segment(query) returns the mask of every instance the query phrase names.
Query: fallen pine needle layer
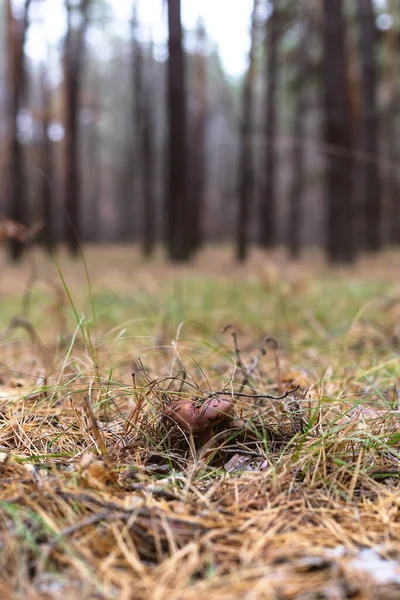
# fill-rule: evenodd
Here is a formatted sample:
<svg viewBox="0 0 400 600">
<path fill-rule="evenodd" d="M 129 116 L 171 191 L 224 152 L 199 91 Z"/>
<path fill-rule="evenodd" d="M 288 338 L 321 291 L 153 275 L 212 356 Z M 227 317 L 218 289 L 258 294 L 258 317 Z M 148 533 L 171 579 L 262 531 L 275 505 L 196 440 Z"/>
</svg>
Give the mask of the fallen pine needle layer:
<svg viewBox="0 0 400 600">
<path fill-rule="evenodd" d="M 98 318 L 96 336 L 84 318 L 69 331 L 65 318 L 55 319 L 68 330 L 48 336 L 26 317 L 11 321 L 23 329 L 19 337 L 5 324 L 0 353 L 0 598 L 49 599 L 250 599 L 290 600 L 395 599 L 400 597 L 400 497 L 398 375 L 397 296 L 349 296 L 353 315 L 350 323 L 343 317 L 346 306 L 336 315 L 311 310 L 320 297 L 303 283 L 307 307 L 295 295 L 295 283 L 277 279 L 271 307 L 259 302 L 259 320 L 250 318 L 237 329 L 231 325 L 221 333 L 219 318 L 215 318 L 215 332 L 187 337 L 167 329 L 134 338 L 116 329 L 110 338 Z M 283 301 L 294 322 L 282 316 L 278 328 L 261 334 L 253 322 L 266 322 Z M 261 292 L 269 298 L 268 285 L 261 282 Z"/>
</svg>

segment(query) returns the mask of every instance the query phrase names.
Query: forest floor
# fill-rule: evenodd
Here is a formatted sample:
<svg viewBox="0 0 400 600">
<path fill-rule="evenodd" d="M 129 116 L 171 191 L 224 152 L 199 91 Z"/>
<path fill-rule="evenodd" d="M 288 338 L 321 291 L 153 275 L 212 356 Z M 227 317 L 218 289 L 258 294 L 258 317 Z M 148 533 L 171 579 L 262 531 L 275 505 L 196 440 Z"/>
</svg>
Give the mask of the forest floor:
<svg viewBox="0 0 400 600">
<path fill-rule="evenodd" d="M 145 263 L 134 249 L 113 247 L 85 250 L 86 266 L 61 254 L 56 260 L 36 252 L 19 267 L 11 267 L 2 253 L 0 263 L 0 597 L 20 599 L 206 599 L 287 600 L 394 599 L 400 597 L 400 416 L 398 411 L 400 372 L 400 254 L 390 253 L 360 261 L 356 266 L 328 271 L 320 258 L 311 255 L 298 264 L 290 264 L 278 253 L 267 258 L 257 253 L 242 267 L 234 265 L 227 249 L 210 248 L 189 266 L 167 266 L 160 257 Z"/>
</svg>

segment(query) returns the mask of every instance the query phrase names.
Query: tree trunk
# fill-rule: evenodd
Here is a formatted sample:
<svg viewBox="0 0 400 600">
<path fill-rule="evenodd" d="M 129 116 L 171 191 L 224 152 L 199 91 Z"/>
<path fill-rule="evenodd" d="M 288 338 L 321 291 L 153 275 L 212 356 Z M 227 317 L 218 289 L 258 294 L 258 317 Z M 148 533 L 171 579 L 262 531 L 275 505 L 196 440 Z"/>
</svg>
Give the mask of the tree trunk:
<svg viewBox="0 0 400 600">
<path fill-rule="evenodd" d="M 18 118 L 24 86 L 24 46 L 28 22 L 28 15 L 30 0 L 25 0 L 23 19 L 17 21 L 12 14 L 11 0 L 7 1 L 7 38 L 8 72 L 8 106 L 10 138 L 8 171 L 9 175 L 9 204 L 8 215 L 11 220 L 26 225 L 28 224 L 28 204 L 26 194 L 24 162 L 24 155 L 23 148 L 18 135 Z M 17 238 L 10 238 L 10 255 L 13 261 L 17 261 L 21 258 L 23 251 L 23 245 Z"/>
<path fill-rule="evenodd" d="M 151 74 L 145 80 L 143 92 L 144 97 L 143 108 L 142 145 L 142 158 L 143 168 L 142 172 L 143 182 L 143 231 L 142 246 L 144 255 L 149 256 L 153 253 L 155 241 L 155 209 L 154 176 L 155 153 L 154 142 L 154 114 L 153 91 L 151 84 L 152 79 Z M 153 55 L 151 46 L 149 53 L 150 64 L 149 69 L 152 67 Z"/>
<path fill-rule="evenodd" d="M 51 120 L 51 96 L 46 77 L 46 71 L 44 63 L 41 70 L 42 112 L 43 110 L 42 123 L 42 134 L 43 138 L 42 145 L 42 168 L 43 172 L 41 176 L 41 201 L 43 226 L 39 238 L 42 245 L 51 253 L 55 245 L 56 238 L 54 228 L 54 223 L 53 212 L 54 214 L 53 189 L 54 171 L 53 167 L 52 144 L 49 134 L 49 128 Z"/>
<path fill-rule="evenodd" d="M 191 215 L 192 247 L 195 251 L 201 246 L 203 233 L 202 223 L 205 199 L 206 169 L 206 140 L 207 118 L 207 46 L 206 32 L 203 23 L 199 22 L 196 29 L 197 47 L 194 57 L 194 70 L 195 79 L 194 83 L 195 89 L 194 97 L 195 109 L 194 108 L 191 148 L 192 162 L 191 183 Z"/>
<path fill-rule="evenodd" d="M 82 69 L 84 36 L 87 24 L 87 16 L 90 0 L 81 0 L 79 7 L 81 19 L 76 29 L 71 26 L 71 13 L 76 7 L 67 0 L 68 20 L 68 28 L 66 38 L 65 76 L 66 131 L 65 142 L 66 157 L 65 190 L 65 208 L 67 220 L 66 227 L 66 240 L 68 248 L 74 256 L 78 253 L 81 231 L 80 199 L 81 191 L 79 154 L 79 110 L 81 74 Z"/>
<path fill-rule="evenodd" d="M 370 251 L 378 251 L 382 246 L 382 219 L 381 184 L 378 160 L 378 119 L 376 94 L 377 78 L 376 69 L 375 18 L 372 0 L 358 0 L 358 14 L 361 38 L 360 48 L 362 71 L 362 110 L 361 131 L 362 141 L 361 148 L 365 157 L 362 164 L 362 170 L 363 188 L 365 196 L 365 248 Z"/>
<path fill-rule="evenodd" d="M 400 154 L 399 145 L 399 134 L 397 122 L 398 116 L 398 110 L 400 98 L 398 96 L 387 108 L 384 123 L 386 132 L 387 154 L 389 162 L 386 183 L 386 187 L 388 199 L 387 232 L 387 240 L 390 245 L 396 246 L 400 246 L 400 191 L 398 167 Z"/>
<path fill-rule="evenodd" d="M 237 261 L 243 261 L 247 258 L 248 250 L 248 232 L 251 209 L 253 203 L 255 186 L 254 170 L 253 135 L 253 101 L 254 89 L 255 67 L 254 63 L 255 47 L 256 17 L 259 1 L 254 0 L 252 17 L 251 34 L 251 43 L 249 55 L 249 64 L 244 83 L 243 92 L 243 111 L 240 135 L 239 194 L 238 220 L 237 223 Z"/>
<path fill-rule="evenodd" d="M 271 0 L 269 3 L 272 9 L 266 23 L 265 47 L 266 59 L 266 110 L 265 133 L 265 169 L 260 208 L 260 242 L 263 247 L 270 248 L 274 246 L 276 242 L 276 158 L 275 154 L 276 150 L 277 115 L 276 105 L 277 99 L 278 59 L 279 28 L 278 15 L 278 0 Z"/>
<path fill-rule="evenodd" d="M 89 173 L 88 190 L 88 206 L 87 211 L 89 216 L 86 233 L 88 242 L 99 242 L 101 233 L 101 209 L 102 193 L 101 148 L 102 142 L 99 129 L 99 125 L 101 118 L 101 100 L 102 88 L 100 75 L 96 70 L 93 77 L 93 98 L 91 104 L 91 108 L 93 117 L 89 126 L 90 127 L 87 141 L 88 149 L 88 169 Z"/>
<path fill-rule="evenodd" d="M 297 70 L 294 88 L 295 105 L 294 109 L 292 151 L 292 162 L 293 176 L 289 198 L 289 212 L 288 245 L 290 257 L 294 259 L 299 256 L 301 248 L 302 213 L 305 182 L 305 155 L 304 151 L 305 133 L 305 122 L 307 86 L 307 78 L 309 71 L 309 62 L 308 49 L 310 30 L 310 20 L 305 3 L 300 5 L 300 20 L 301 30 L 297 58 Z"/>
<path fill-rule="evenodd" d="M 131 101 L 129 115 L 130 120 L 126 130 L 125 160 L 122 168 L 121 187 L 120 195 L 121 199 L 119 219 L 119 228 L 122 241 L 131 242 L 135 237 L 135 212 L 139 204 L 136 200 L 136 196 L 141 199 L 143 194 L 142 151 L 143 105 L 143 61 L 141 45 L 138 40 L 137 0 L 134 1 L 131 25 Z"/>
<path fill-rule="evenodd" d="M 386 151 L 390 164 L 387 172 L 386 182 L 388 198 L 387 230 L 388 242 L 392 245 L 400 246 L 400 189 L 398 169 L 398 164 L 400 155 L 398 118 L 399 114 L 400 90 L 400 81 L 399 74 L 400 64 L 398 57 L 400 47 L 398 31 L 395 27 L 392 27 L 385 32 L 386 50 L 387 54 L 385 58 L 386 66 L 384 87 L 389 90 L 388 97 L 388 104 L 385 111 L 385 116 L 383 120 L 386 136 Z M 395 22 L 400 13 L 397 12 L 398 6 L 397 0 L 390 0 L 390 13 Z"/>
<path fill-rule="evenodd" d="M 323 7 L 324 61 L 323 73 L 324 81 L 324 125 L 323 138 L 326 161 L 325 193 L 327 212 L 327 225 L 326 248 L 329 260 L 333 262 L 351 262 L 355 257 L 354 236 L 354 222 L 352 189 L 353 167 L 353 150 L 350 111 L 346 72 L 345 41 L 345 26 L 342 0 L 324 0 Z"/>
<path fill-rule="evenodd" d="M 169 50 L 168 65 L 168 104 L 167 108 L 168 130 L 168 175 L 166 208 L 168 253 L 172 260 L 188 260 L 190 256 L 190 239 L 188 205 L 188 194 L 187 135 L 186 89 L 184 55 L 182 41 L 181 0 L 168 0 L 168 25 L 169 35 L 168 46 Z"/>
<path fill-rule="evenodd" d="M 145 256 L 150 256 L 154 250 L 155 222 L 154 189 L 154 134 L 153 119 L 154 105 L 152 95 L 153 91 L 151 86 L 152 78 L 151 72 L 153 60 L 153 50 L 151 44 L 148 55 L 148 62 L 144 60 L 143 51 L 137 36 L 137 15 L 136 3 L 134 7 L 133 27 L 134 87 L 135 151 L 135 171 L 137 175 L 136 190 L 140 198 L 141 222 L 141 237 L 142 251 Z"/>
</svg>

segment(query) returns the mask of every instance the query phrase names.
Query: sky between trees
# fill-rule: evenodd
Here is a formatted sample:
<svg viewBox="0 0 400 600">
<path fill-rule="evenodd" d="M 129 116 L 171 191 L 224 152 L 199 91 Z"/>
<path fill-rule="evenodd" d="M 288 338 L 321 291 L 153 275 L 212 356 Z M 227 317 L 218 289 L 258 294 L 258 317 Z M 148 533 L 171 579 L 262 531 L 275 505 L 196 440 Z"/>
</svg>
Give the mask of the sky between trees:
<svg viewBox="0 0 400 600">
<path fill-rule="evenodd" d="M 253 0 L 182 0 L 182 19 L 184 28 L 188 30 L 194 30 L 199 17 L 203 19 L 209 38 L 218 45 L 219 54 L 224 68 L 228 75 L 235 77 L 242 75 L 246 68 L 250 41 L 250 23 Z M 31 26 L 27 36 L 26 52 L 29 57 L 36 60 L 42 60 L 46 57 L 48 40 L 51 44 L 56 44 L 64 37 L 66 25 L 63 0 L 53 0 L 50 4 L 36 7 L 42 12 L 43 25 Z M 138 14 L 141 25 L 141 35 L 144 39 L 148 38 L 151 32 L 154 43 L 154 52 L 161 58 L 166 57 L 166 48 L 168 33 L 165 11 L 160 0 L 138 0 Z M 126 38 L 130 37 L 130 20 L 132 16 L 132 8 L 131 3 L 124 0 L 111 0 L 110 4 L 115 12 L 116 20 L 113 25 L 116 34 Z M 14 0 L 16 10 L 23 0 Z M 97 40 L 97 44 L 101 47 L 101 36 Z M 232 3 L 236 5 L 232 11 Z"/>
</svg>

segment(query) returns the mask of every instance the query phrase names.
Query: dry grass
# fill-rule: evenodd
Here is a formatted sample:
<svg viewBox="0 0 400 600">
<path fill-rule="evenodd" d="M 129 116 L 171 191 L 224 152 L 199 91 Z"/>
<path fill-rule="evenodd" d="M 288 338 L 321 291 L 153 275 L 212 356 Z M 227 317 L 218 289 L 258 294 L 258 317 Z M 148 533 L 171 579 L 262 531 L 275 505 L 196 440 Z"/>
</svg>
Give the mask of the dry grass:
<svg viewBox="0 0 400 600">
<path fill-rule="evenodd" d="M 245 268 L 233 266 L 226 251 L 208 249 L 192 267 L 166 267 L 160 258 L 147 265 L 130 249 L 109 248 L 86 251 L 92 298 L 82 265 L 60 256 L 58 270 L 51 260 L 36 254 L 37 277 L 31 277 L 32 293 L 23 292 L 33 267 L 1 268 L 0 283 L 0 574 L 0 598 L 15 598 L 230 599 L 399 598 L 399 578 L 394 577 L 379 585 L 372 573 L 362 572 L 354 560 L 361 548 L 375 548 L 384 559 L 400 559 L 399 451 L 400 439 L 398 406 L 400 293 L 396 287 L 398 255 L 390 254 L 358 264 L 357 268 L 326 273 L 320 260 L 312 257 L 303 265 L 288 265 L 278 253 L 267 261 L 257 254 Z M 207 431 L 190 433 L 163 416 L 166 406 L 178 399 L 198 398 L 199 404 L 213 392 L 222 391 L 233 401 L 234 419 L 243 421 L 240 429 L 223 420 Z M 280 395 L 294 386 L 300 387 L 281 401 L 255 395 Z M 230 322 L 237 328 L 239 353 L 231 332 L 221 329 Z"/>
</svg>

